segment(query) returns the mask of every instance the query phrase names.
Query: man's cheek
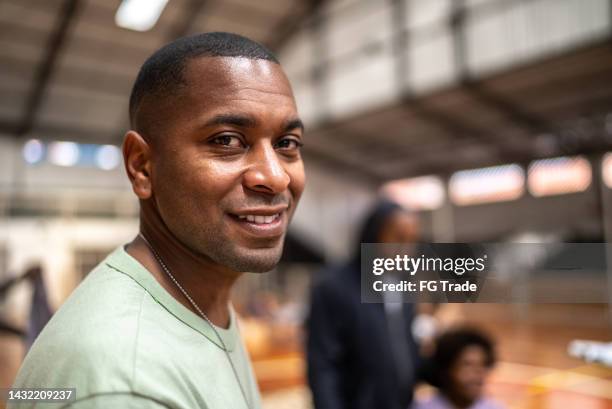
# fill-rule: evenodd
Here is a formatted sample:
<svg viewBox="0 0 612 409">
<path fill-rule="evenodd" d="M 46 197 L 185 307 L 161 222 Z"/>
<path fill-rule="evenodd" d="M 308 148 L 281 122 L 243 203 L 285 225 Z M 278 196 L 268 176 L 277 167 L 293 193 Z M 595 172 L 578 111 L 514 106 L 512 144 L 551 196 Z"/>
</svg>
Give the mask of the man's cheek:
<svg viewBox="0 0 612 409">
<path fill-rule="evenodd" d="M 293 196 L 297 200 L 301 195 L 305 187 L 306 179 L 303 163 L 301 161 L 291 165 L 286 171 L 290 178 L 290 182 L 289 187 Z"/>
</svg>

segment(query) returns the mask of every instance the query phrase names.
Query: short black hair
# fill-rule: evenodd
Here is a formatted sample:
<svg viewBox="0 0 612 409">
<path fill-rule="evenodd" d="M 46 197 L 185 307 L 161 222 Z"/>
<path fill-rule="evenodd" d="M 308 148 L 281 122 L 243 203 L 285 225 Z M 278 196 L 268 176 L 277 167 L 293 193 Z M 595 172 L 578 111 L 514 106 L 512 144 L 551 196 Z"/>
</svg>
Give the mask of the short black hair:
<svg viewBox="0 0 612 409">
<path fill-rule="evenodd" d="M 432 359 L 431 376 L 431 383 L 444 390 L 450 387 L 450 381 L 449 372 L 466 348 L 473 346 L 481 347 L 485 353 L 485 365 L 489 368 L 493 367 L 496 361 L 496 356 L 492 339 L 482 331 L 478 329 L 469 327 L 462 327 L 446 331 L 437 338 L 435 352 Z"/>
<path fill-rule="evenodd" d="M 242 57 L 252 59 L 261 59 L 280 64 L 275 56 L 264 46 L 254 41 L 240 35 L 226 32 L 208 32 L 179 38 L 159 49 L 147 59 L 141 67 L 132 89 L 129 102 L 130 123 L 134 125 L 137 112 L 144 97 L 148 95 L 154 95 L 158 97 L 166 97 L 175 93 L 177 89 L 185 84 L 183 73 L 187 62 L 191 59 L 198 57 Z"/>
</svg>

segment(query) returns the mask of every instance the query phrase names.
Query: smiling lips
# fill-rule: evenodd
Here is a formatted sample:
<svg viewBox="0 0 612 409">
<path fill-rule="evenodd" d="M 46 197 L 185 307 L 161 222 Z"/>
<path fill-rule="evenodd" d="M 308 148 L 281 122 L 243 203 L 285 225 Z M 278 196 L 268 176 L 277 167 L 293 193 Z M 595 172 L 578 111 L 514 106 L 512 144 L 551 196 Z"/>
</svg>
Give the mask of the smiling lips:
<svg viewBox="0 0 612 409">
<path fill-rule="evenodd" d="M 272 223 L 279 218 L 280 218 L 280 213 L 275 213 L 277 214 L 267 216 L 261 215 L 242 215 L 237 217 L 241 220 L 245 220 L 252 223 L 259 224 L 268 224 Z"/>
<path fill-rule="evenodd" d="M 270 238 L 279 237 L 284 233 L 286 225 L 284 215 L 287 210 L 286 206 L 264 209 L 256 209 L 246 210 L 238 214 L 232 214 L 232 218 L 242 230 L 251 236 L 262 238 Z"/>
</svg>

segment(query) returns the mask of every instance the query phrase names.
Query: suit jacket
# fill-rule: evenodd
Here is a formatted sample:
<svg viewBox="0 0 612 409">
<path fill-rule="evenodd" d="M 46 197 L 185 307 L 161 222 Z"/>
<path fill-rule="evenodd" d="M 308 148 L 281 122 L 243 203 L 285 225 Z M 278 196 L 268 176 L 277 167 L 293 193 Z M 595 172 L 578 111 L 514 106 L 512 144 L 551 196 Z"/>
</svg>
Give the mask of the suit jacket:
<svg viewBox="0 0 612 409">
<path fill-rule="evenodd" d="M 361 303 L 359 263 L 353 262 L 326 272 L 325 277 L 312 291 L 310 313 L 306 323 L 307 341 L 308 379 L 311 388 L 316 409 L 406 409 L 411 403 L 414 384 L 416 382 L 419 363 L 417 346 L 412 336 L 411 325 L 414 314 L 414 305 L 402 304 L 403 314 L 401 333 L 405 335 L 407 349 L 404 362 L 399 362 L 393 352 L 393 343 L 390 337 L 388 317 L 383 303 L 373 304 Z M 398 365 L 402 365 L 412 375 L 399 384 Z"/>
</svg>

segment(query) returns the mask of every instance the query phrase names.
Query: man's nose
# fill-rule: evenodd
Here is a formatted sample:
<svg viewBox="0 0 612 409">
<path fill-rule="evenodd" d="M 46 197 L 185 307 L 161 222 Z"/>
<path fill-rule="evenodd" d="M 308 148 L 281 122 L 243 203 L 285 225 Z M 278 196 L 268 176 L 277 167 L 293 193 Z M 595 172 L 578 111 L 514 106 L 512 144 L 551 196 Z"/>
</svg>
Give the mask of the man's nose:
<svg viewBox="0 0 612 409">
<path fill-rule="evenodd" d="M 252 147 L 248 157 L 249 163 L 248 168 L 244 175 L 244 184 L 248 189 L 259 192 L 273 194 L 279 194 L 286 190 L 290 182 L 290 178 L 272 145 L 264 146 L 261 144 Z"/>
</svg>

